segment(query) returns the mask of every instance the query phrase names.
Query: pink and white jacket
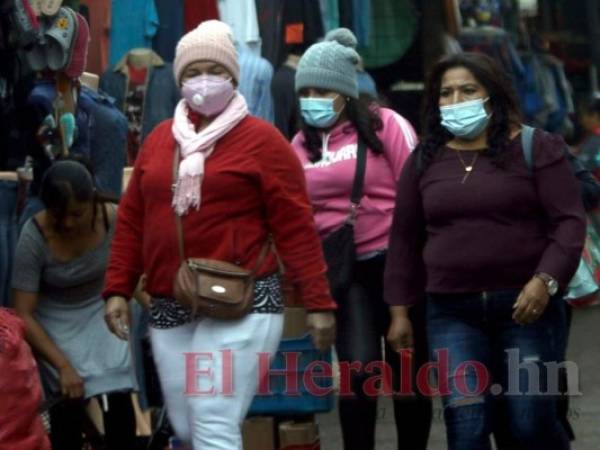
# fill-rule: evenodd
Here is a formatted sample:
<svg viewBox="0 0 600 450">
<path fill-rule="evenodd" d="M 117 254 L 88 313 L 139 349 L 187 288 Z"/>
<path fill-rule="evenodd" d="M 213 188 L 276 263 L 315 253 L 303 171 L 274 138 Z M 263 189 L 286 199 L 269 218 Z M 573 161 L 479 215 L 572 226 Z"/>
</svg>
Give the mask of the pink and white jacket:
<svg viewBox="0 0 600 450">
<path fill-rule="evenodd" d="M 355 241 L 359 257 L 387 249 L 395 198 L 397 181 L 405 162 L 417 143 L 417 137 L 411 124 L 400 115 L 389 109 L 381 108 L 380 113 L 384 128 L 377 133 L 384 146 L 384 153 L 376 156 L 372 151 L 368 151 L 364 189 L 355 227 Z M 323 135 L 322 159 L 314 164 L 309 161 L 308 152 L 304 145 L 304 137 L 301 131 L 293 138 L 292 144 L 305 170 L 308 191 L 313 208 L 317 227 L 322 238 L 341 226 L 348 216 L 351 191 L 356 167 L 357 147 L 357 130 L 346 121 Z"/>
</svg>

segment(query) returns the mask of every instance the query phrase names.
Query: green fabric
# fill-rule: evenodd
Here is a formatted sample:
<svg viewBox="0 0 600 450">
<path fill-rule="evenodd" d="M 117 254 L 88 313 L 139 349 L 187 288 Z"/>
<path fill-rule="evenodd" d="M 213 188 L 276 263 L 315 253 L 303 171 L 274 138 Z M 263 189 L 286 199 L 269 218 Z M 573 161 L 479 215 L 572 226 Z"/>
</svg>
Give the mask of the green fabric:
<svg viewBox="0 0 600 450">
<path fill-rule="evenodd" d="M 340 27 L 339 4 L 338 0 L 321 0 L 321 3 L 323 15 L 323 19 L 326 33 L 327 32 Z"/>
<path fill-rule="evenodd" d="M 414 41 L 418 26 L 416 12 L 411 4 L 410 0 L 372 0 L 371 7 L 371 18 L 368 47 L 358 48 L 366 68 L 377 68 L 392 64 L 402 57 Z"/>
<path fill-rule="evenodd" d="M 63 0 L 62 6 L 71 8 L 73 10 L 76 12 L 79 12 L 80 6 L 80 0 Z"/>
</svg>

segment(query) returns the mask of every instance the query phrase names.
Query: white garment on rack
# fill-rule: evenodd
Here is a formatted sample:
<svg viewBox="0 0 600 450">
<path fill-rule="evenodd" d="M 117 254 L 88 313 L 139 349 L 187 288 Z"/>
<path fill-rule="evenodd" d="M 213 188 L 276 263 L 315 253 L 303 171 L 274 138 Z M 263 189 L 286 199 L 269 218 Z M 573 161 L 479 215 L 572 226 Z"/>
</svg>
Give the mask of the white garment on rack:
<svg viewBox="0 0 600 450">
<path fill-rule="evenodd" d="M 221 20 L 231 26 L 234 34 L 235 41 L 244 43 L 260 56 L 261 41 L 255 0 L 218 0 L 219 15 Z"/>
</svg>

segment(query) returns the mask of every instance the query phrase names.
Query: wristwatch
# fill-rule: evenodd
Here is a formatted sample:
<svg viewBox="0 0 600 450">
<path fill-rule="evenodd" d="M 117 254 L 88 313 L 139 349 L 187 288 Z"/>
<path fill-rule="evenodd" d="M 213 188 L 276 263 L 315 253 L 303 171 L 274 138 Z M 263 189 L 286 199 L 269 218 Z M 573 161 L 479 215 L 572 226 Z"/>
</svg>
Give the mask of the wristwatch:
<svg viewBox="0 0 600 450">
<path fill-rule="evenodd" d="M 546 286 L 549 296 L 554 296 L 558 291 L 559 285 L 557 281 L 551 276 L 545 273 L 541 272 L 535 274 L 535 276 L 543 281 Z"/>
</svg>

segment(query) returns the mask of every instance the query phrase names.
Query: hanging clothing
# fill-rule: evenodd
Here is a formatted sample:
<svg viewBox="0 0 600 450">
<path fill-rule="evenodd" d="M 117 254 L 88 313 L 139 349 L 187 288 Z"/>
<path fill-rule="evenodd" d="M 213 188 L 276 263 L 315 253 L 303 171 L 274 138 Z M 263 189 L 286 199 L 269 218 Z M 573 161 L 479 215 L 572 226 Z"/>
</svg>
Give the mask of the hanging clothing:
<svg viewBox="0 0 600 450">
<path fill-rule="evenodd" d="M 284 61 L 291 48 L 300 46 L 306 48 L 321 39 L 324 35 L 323 19 L 321 13 L 320 0 L 256 0 L 257 12 L 259 19 L 260 34 L 262 38 L 262 55 L 272 63 L 273 67 L 279 67 Z"/>
<path fill-rule="evenodd" d="M 111 11 L 112 9 L 111 0 L 81 0 L 81 5 L 87 6 L 89 14 L 90 38 L 86 71 L 96 74 L 100 74 L 104 72 L 108 66 L 109 56 L 109 46 L 110 48 L 109 38 L 111 26 Z"/>
<path fill-rule="evenodd" d="M 353 30 L 358 42 L 358 47 L 368 47 L 369 43 L 370 24 L 371 14 L 371 0 L 353 0 L 353 9 L 354 13 L 353 22 Z"/>
<path fill-rule="evenodd" d="M 320 0 L 321 13 L 323 20 L 323 24 L 325 32 L 335 29 L 340 27 L 340 13 L 338 0 Z"/>
<path fill-rule="evenodd" d="M 172 117 L 180 97 L 180 93 L 174 78 L 172 65 L 165 62 L 154 52 L 150 60 L 150 65 L 142 115 L 142 129 L 141 133 L 142 141 L 148 135 L 157 124 L 168 118 Z M 127 90 L 129 83 L 129 76 L 126 54 L 119 63 L 101 76 L 100 83 L 100 88 L 115 98 L 117 107 L 124 111 Z"/>
<path fill-rule="evenodd" d="M 159 24 L 159 20 L 154 0 L 112 0 L 112 15 L 110 39 L 110 65 L 114 65 L 130 50 L 134 48 L 150 48 L 152 44 L 152 40 L 158 30 Z"/>
<path fill-rule="evenodd" d="M 273 101 L 271 93 L 271 85 L 273 77 L 273 68 L 269 62 L 265 59 L 256 55 L 252 50 L 245 45 L 241 44 L 237 44 L 238 56 L 240 68 L 240 77 L 238 90 L 246 100 L 250 113 L 255 116 L 271 122 L 274 120 Z"/>
<path fill-rule="evenodd" d="M 261 50 L 262 56 L 268 60 L 274 67 L 278 67 L 281 62 L 280 58 L 283 51 L 282 31 L 283 17 L 283 12 L 284 0 L 256 0 L 256 4 L 259 27 L 260 35 L 262 37 Z"/>
<path fill-rule="evenodd" d="M 184 0 L 184 24 L 186 33 L 194 29 L 202 22 L 209 20 L 215 19 L 219 20 L 220 18 L 217 4 L 217 0 Z"/>
<path fill-rule="evenodd" d="M 126 160 L 125 150 L 127 131 L 127 121 L 124 115 L 117 107 L 114 99 L 102 92 L 97 92 L 84 86 L 82 90 L 83 94 L 95 103 L 91 113 L 90 146 L 90 160 L 96 173 L 98 186 L 102 191 L 119 196 L 122 190 L 122 175 Z"/>
<path fill-rule="evenodd" d="M 418 23 L 415 10 L 410 0 L 372 0 L 371 5 L 371 12 L 368 47 L 359 50 L 366 68 L 373 68 L 382 67 L 393 63 L 400 59 L 410 47 L 416 37 L 418 27 Z"/>
<path fill-rule="evenodd" d="M 184 21 L 184 0 L 155 0 L 156 7 L 159 20 L 159 26 L 152 43 L 152 47 L 165 61 L 172 62 L 174 59 L 176 45 L 185 32 Z"/>
<path fill-rule="evenodd" d="M 243 43 L 257 50 L 257 54 L 260 54 L 260 45 L 261 39 L 259 29 L 257 13 L 255 0 L 218 0 L 218 5 L 219 15 L 222 21 L 228 24 L 232 28 L 235 42 Z"/>
<path fill-rule="evenodd" d="M 284 28 L 284 42 L 289 45 L 304 44 L 307 46 L 317 42 L 324 36 L 323 20 L 321 14 L 319 0 L 285 0 L 285 4 L 283 20 Z M 298 41 L 294 40 L 297 36 L 301 39 Z M 301 33 L 296 33 L 297 29 Z"/>
<path fill-rule="evenodd" d="M 0 180 L 0 307 L 10 307 L 10 283 L 12 271 L 12 267 L 17 236 L 17 202 L 18 186 L 16 181 Z"/>
<path fill-rule="evenodd" d="M 129 124 L 127 152 L 127 166 L 133 166 L 142 142 L 142 126 L 144 102 L 147 84 L 147 77 L 148 69 L 145 67 L 137 69 L 130 65 L 128 65 L 129 82 L 125 99 L 125 114 Z"/>
<path fill-rule="evenodd" d="M 352 29 L 354 25 L 354 3 L 353 5 L 354 0 L 339 0 L 339 20 L 340 26 L 345 28 Z"/>
<path fill-rule="evenodd" d="M 274 120 L 275 125 L 284 136 L 290 141 L 295 134 L 298 128 L 298 110 L 297 99 L 295 91 L 295 83 L 296 65 L 292 63 L 289 60 L 277 70 L 274 75 L 271 87 L 272 97 L 277 100 L 274 103 Z M 300 57 L 295 56 L 296 60 Z"/>
<path fill-rule="evenodd" d="M 114 101 L 103 93 L 98 93 L 84 86 L 79 94 L 76 115 L 77 136 L 73 145 L 70 150 L 72 154 L 82 155 L 90 160 L 95 168 L 95 174 L 98 184 L 101 189 L 119 196 L 121 189 L 127 129 L 127 122 L 121 111 L 115 106 Z M 30 192 L 31 196 L 37 196 L 41 180 L 50 163 L 43 149 L 37 141 L 36 136 L 37 131 L 44 118 L 53 111 L 53 103 L 56 96 L 56 90 L 54 82 L 49 80 L 39 80 L 28 98 L 27 109 L 30 121 L 27 126 L 31 134 L 31 138 L 27 145 L 28 153 L 34 160 L 34 180 L 31 185 Z M 38 212 L 27 208 L 28 214 L 23 213 L 20 219 L 22 224 L 28 217 L 23 217 Z"/>
</svg>

